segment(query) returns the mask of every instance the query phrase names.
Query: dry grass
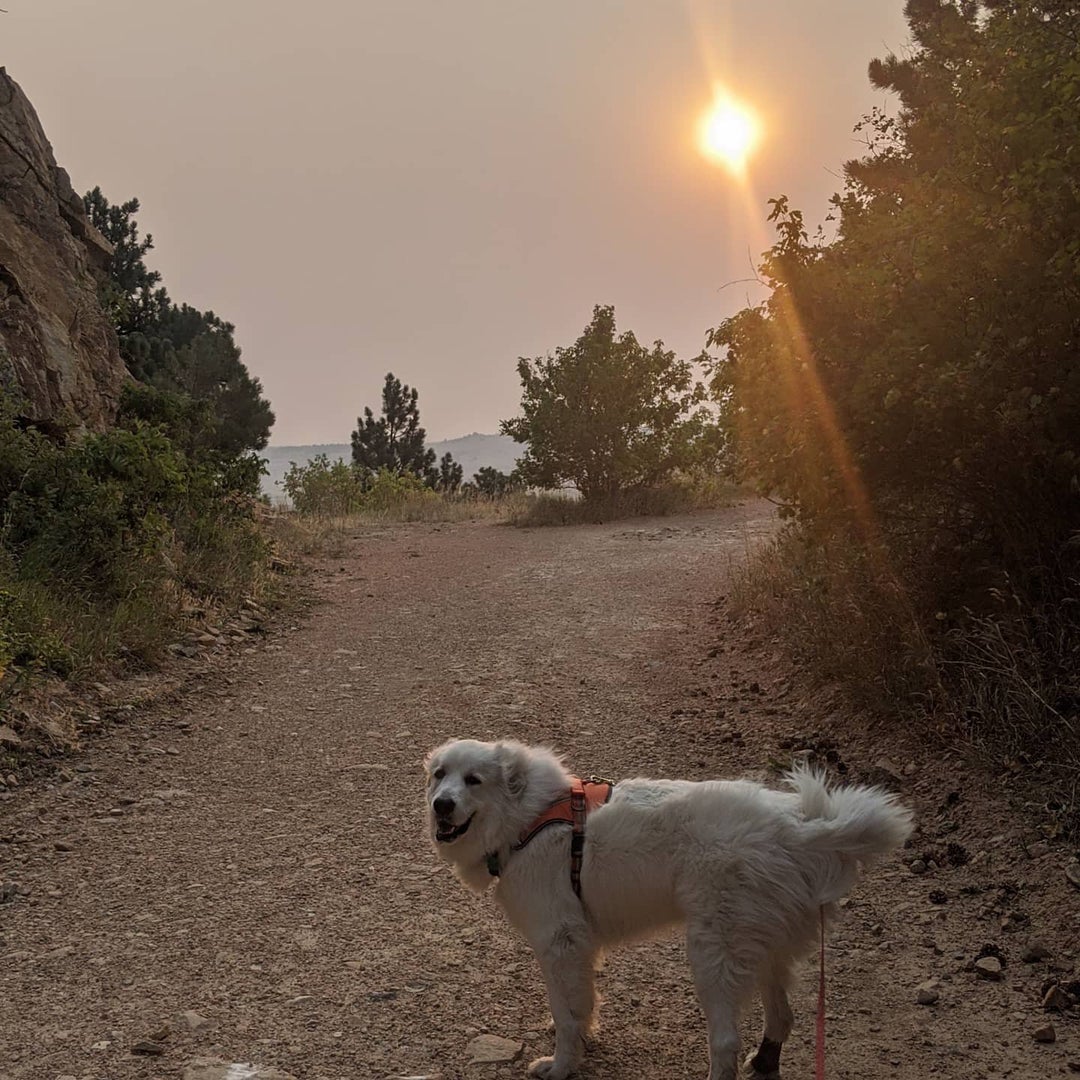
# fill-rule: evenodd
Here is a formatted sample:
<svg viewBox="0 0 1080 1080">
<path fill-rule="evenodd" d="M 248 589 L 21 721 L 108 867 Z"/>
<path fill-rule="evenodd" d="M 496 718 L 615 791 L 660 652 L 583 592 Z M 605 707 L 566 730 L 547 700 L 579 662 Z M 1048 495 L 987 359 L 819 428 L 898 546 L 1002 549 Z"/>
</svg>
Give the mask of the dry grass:
<svg viewBox="0 0 1080 1080">
<path fill-rule="evenodd" d="M 511 495 L 495 500 L 464 498 L 426 492 L 414 494 L 390 505 L 338 516 L 317 516 L 303 515 L 286 508 L 277 508 L 268 515 L 268 527 L 282 553 L 299 557 L 318 555 L 336 556 L 344 551 L 347 541 L 365 526 L 390 523 L 446 523 L 472 521 L 505 522 L 518 512 L 526 496 Z"/>
<path fill-rule="evenodd" d="M 573 493 L 546 492 L 522 496 L 519 504 L 511 509 L 507 519 L 515 526 L 525 527 L 600 524 L 608 521 L 639 517 L 659 517 L 705 509 L 720 508 L 731 505 L 741 493 L 736 486 L 718 478 L 678 480 L 654 487 L 624 492 L 612 498 L 587 502 Z"/>
<path fill-rule="evenodd" d="M 735 614 L 758 622 L 769 636 L 776 637 L 819 681 L 840 682 L 861 707 L 894 714 L 911 708 L 915 702 L 924 709 L 940 687 L 937 665 L 928 641 L 914 617 L 911 601 L 892 574 L 883 574 L 858 544 L 837 541 L 826 547 L 807 543 L 794 528 L 789 528 L 750 560 L 731 593 Z"/>
<path fill-rule="evenodd" d="M 757 625 L 802 664 L 815 682 L 839 685 L 854 706 L 911 725 L 929 737 L 960 738 L 990 765 L 1025 772 L 1027 785 L 1067 832 L 1080 835 L 1080 623 L 1071 600 L 1036 610 L 1011 591 L 994 592 L 995 608 L 977 615 L 969 611 L 950 616 L 927 609 L 913 589 L 904 591 L 894 573 L 883 573 L 857 544 L 832 538 L 827 546 L 808 544 L 793 527 L 750 560 L 731 593 L 734 615 Z"/>
</svg>

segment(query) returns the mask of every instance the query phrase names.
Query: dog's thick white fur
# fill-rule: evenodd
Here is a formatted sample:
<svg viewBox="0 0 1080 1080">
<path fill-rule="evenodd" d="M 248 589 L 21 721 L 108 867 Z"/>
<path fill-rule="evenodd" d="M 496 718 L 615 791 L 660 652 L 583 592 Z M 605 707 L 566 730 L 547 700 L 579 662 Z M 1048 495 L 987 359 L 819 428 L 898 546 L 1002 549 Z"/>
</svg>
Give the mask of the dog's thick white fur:
<svg viewBox="0 0 1080 1080">
<path fill-rule="evenodd" d="M 616 785 L 609 803 L 588 815 L 579 900 L 570 881 L 570 827 L 549 825 L 519 851 L 513 850 L 522 830 L 569 789 L 569 774 L 556 754 L 510 741 L 490 743 L 462 739 L 437 748 L 426 760 L 431 835 L 437 851 L 467 886 L 479 892 L 493 883 L 491 868 L 499 868 L 495 897 L 535 951 L 545 980 L 555 1027 L 555 1056 L 533 1061 L 529 1071 L 547 1080 L 563 1080 L 579 1067 L 595 1011 L 594 972 L 603 948 L 680 923 L 685 924 L 689 957 L 697 993 L 707 1019 L 711 1080 L 734 1080 L 738 1071 L 740 1009 L 756 987 L 762 995 L 765 1014 L 764 1039 L 749 1065 L 752 1077 L 778 1077 L 780 1050 L 793 1025 L 787 993 L 793 962 L 814 947 L 822 907 L 827 915 L 855 881 L 859 865 L 900 846 L 912 830 L 912 814 L 882 790 L 863 787 L 828 788 L 821 774 L 796 769 L 785 778 L 790 791 L 775 791 L 750 781 L 623 780 Z"/>
</svg>

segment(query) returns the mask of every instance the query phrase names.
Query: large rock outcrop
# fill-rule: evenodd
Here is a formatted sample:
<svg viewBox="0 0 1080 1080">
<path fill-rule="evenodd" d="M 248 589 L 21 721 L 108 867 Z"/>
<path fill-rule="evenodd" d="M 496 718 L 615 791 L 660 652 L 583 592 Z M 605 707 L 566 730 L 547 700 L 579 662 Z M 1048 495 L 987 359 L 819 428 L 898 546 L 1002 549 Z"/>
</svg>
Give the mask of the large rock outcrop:
<svg viewBox="0 0 1080 1080">
<path fill-rule="evenodd" d="M 126 373 L 115 334 L 98 303 L 99 277 L 112 251 L 109 243 L 87 220 L 81 199 L 73 190 L 67 173 L 57 165 L 36 113 L 20 87 L 0 67 L 0 383 L 22 417 L 50 431 L 106 428 L 113 420 Z"/>
</svg>

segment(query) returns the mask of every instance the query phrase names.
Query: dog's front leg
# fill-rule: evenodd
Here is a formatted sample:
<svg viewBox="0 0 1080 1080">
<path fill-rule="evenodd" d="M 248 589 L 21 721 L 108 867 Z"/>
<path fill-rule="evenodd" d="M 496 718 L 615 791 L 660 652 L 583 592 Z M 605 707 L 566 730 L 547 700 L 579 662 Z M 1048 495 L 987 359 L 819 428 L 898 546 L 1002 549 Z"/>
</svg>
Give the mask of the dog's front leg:
<svg viewBox="0 0 1080 1080">
<path fill-rule="evenodd" d="M 537 1059 L 530 1066 L 530 1073 L 545 1080 L 563 1080 L 575 1072 L 583 1057 L 586 1036 L 591 1027 L 595 1005 L 595 986 L 594 981 L 596 950 L 587 926 L 559 926 L 544 940 L 533 944 L 546 983 L 555 1029 L 555 1056 Z"/>
</svg>

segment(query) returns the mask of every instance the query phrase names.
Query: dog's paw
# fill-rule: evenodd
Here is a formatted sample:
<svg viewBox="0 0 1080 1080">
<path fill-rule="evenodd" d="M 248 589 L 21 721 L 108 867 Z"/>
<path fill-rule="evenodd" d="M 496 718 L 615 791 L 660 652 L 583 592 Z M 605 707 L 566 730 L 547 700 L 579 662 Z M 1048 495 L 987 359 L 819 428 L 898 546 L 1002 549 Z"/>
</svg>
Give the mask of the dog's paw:
<svg viewBox="0 0 1080 1080">
<path fill-rule="evenodd" d="M 573 1074 L 574 1070 L 561 1065 L 557 1066 L 553 1057 L 544 1057 L 534 1060 L 529 1067 L 529 1074 L 544 1080 L 564 1080 Z"/>
<path fill-rule="evenodd" d="M 744 1075 L 747 1080 L 781 1080 L 781 1074 L 779 1070 L 774 1070 L 766 1072 L 759 1071 L 753 1067 L 752 1058 L 747 1058 L 744 1064 Z"/>
<path fill-rule="evenodd" d="M 781 1080 L 781 1074 L 778 1068 L 765 1071 L 755 1067 L 755 1063 L 758 1059 L 760 1051 L 747 1056 L 743 1064 L 744 1074 L 747 1080 Z"/>
</svg>

